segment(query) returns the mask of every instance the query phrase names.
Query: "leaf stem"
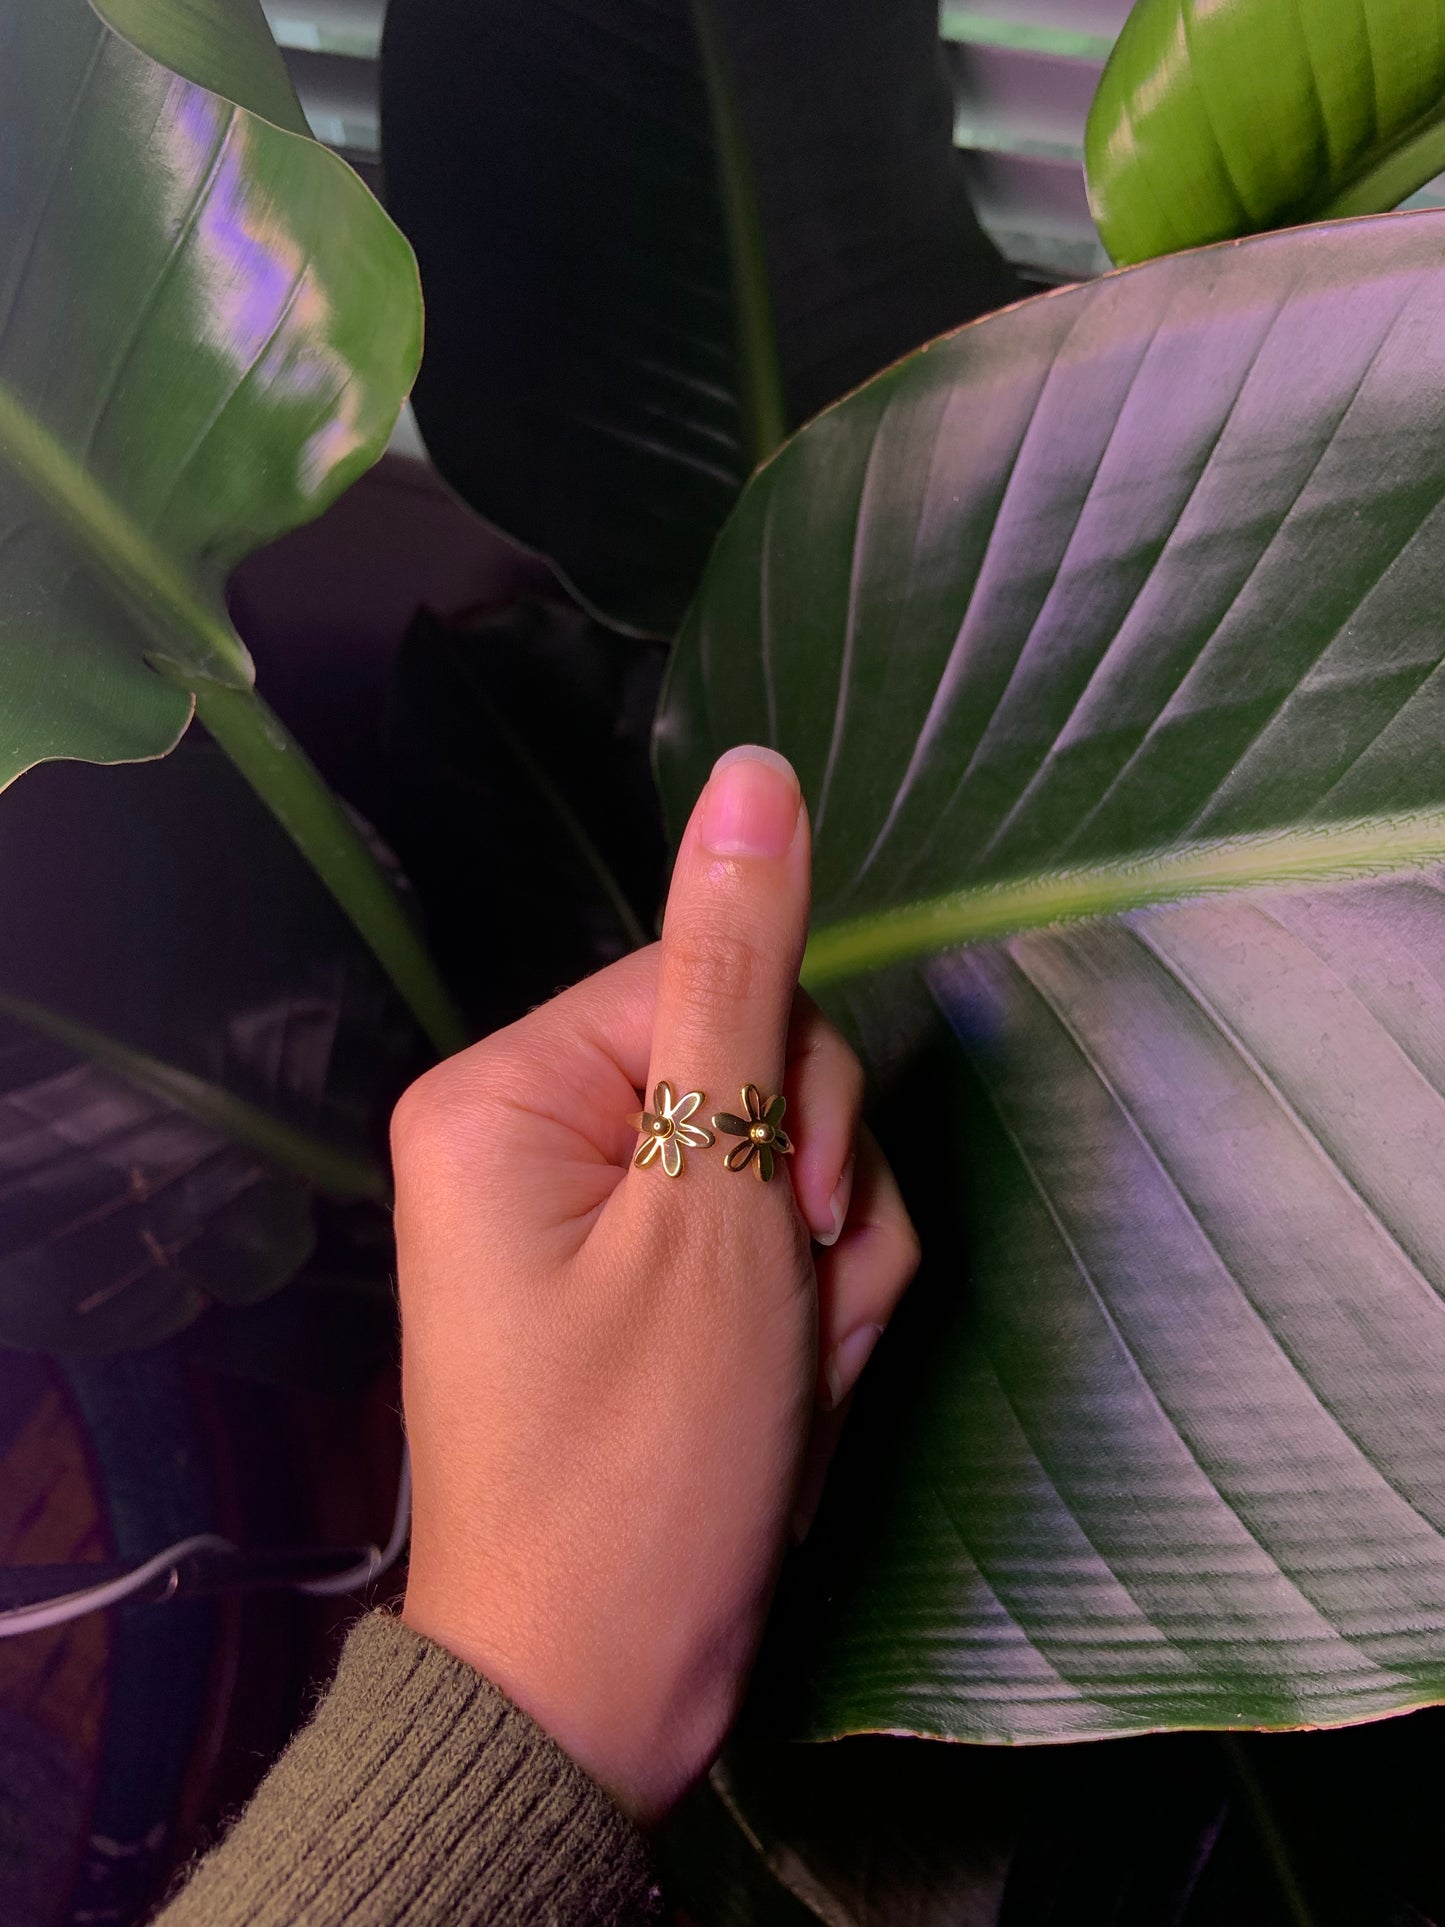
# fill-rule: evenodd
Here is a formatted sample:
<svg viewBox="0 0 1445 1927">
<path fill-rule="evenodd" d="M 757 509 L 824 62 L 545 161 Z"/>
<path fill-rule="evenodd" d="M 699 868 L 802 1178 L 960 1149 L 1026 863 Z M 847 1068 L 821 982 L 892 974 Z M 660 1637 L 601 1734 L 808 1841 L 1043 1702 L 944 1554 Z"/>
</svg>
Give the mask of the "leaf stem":
<svg viewBox="0 0 1445 1927">
<path fill-rule="evenodd" d="M 257 1153 L 268 1162 L 304 1178 L 326 1194 L 341 1199 L 371 1199 L 385 1204 L 392 1194 L 383 1168 L 363 1156 L 350 1154 L 278 1118 L 221 1087 L 98 1030 L 17 995 L 0 991 L 1 1013 L 111 1071 Z"/>
<path fill-rule="evenodd" d="M 195 689 L 196 715 L 275 816 L 354 925 L 441 1054 L 454 1053 L 469 1042 L 467 1027 L 390 881 L 350 816 L 299 746 L 255 692 L 202 682 Z"/>
<path fill-rule="evenodd" d="M 1200 841 L 1125 861 L 1111 861 L 965 889 L 824 926 L 813 932 L 803 962 L 802 981 L 812 989 L 967 943 L 997 939 L 1029 929 L 1113 915 L 1152 905 L 1239 889 L 1370 877 L 1445 862 L 1445 811 L 1404 817 L 1363 819 L 1334 826 L 1300 828 L 1221 841 Z"/>
<path fill-rule="evenodd" d="M 718 188 L 722 202 L 736 312 L 744 421 L 751 466 L 756 467 L 779 447 L 787 432 L 786 411 L 767 261 L 755 185 L 730 62 L 711 0 L 690 0 L 716 152 Z"/>
<path fill-rule="evenodd" d="M 1294 1927 L 1316 1927 L 1316 1922 L 1293 1864 L 1287 1844 L 1262 1781 L 1257 1773 L 1240 1736 L 1230 1731 L 1215 1735 L 1227 1761 L 1230 1772 L 1240 1792 Z"/>
<path fill-rule="evenodd" d="M 186 638 L 189 674 L 202 673 L 236 687 L 246 687 L 252 674 L 249 658 L 223 612 L 203 598 L 149 534 L 141 529 L 21 400 L 9 384 L 0 381 L 0 462 L 51 512 L 79 550 L 119 592 L 136 617 L 160 641 L 169 645 L 177 635 Z"/>
</svg>

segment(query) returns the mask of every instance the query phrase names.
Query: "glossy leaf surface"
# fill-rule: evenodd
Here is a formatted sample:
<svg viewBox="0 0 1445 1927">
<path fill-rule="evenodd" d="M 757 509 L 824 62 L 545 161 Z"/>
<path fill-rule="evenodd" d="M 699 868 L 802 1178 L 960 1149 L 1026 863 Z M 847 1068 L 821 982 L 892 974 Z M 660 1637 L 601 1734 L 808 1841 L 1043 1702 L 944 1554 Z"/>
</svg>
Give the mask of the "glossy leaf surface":
<svg viewBox="0 0 1445 1927">
<path fill-rule="evenodd" d="M 188 1324 L 210 1304 L 251 1305 L 285 1283 L 312 1251 L 312 1205 L 307 1185 L 205 1119 L 9 1016 L 10 999 L 21 997 L 209 1083 L 363 1167 L 378 1162 L 390 1104 L 418 1063 L 417 1038 L 347 923 L 281 832 L 214 748 L 189 740 L 173 758 L 150 766 L 103 771 L 69 763 L 38 771 L 0 809 L 0 888 L 7 906 L 0 949 L 0 1342 L 59 1351 L 105 1352 L 154 1342 Z"/>
<path fill-rule="evenodd" d="M 1013 297 L 1016 285 L 976 225 L 951 137 L 952 107 L 932 0 L 756 7 L 737 0 L 490 0 L 398 0 L 389 8 L 383 58 L 383 142 L 389 203 L 418 250 L 428 309 L 427 353 L 415 404 L 430 453 L 453 486 L 492 521 L 550 557 L 587 602 L 623 626 L 670 635 L 694 590 L 712 539 L 758 454 L 759 416 L 794 424 L 932 334 Z M 698 20 L 722 56 L 706 67 L 699 53 Z M 719 108 L 729 133 L 720 148 L 713 125 Z"/>
<path fill-rule="evenodd" d="M 1104 242 L 1117 262 L 1131 262 L 1231 236 L 1318 220 L 1389 210 L 1445 168 L 1445 4 L 1440 0 L 1264 0 L 1137 0 L 1113 49 L 1092 106 L 1086 134 L 1086 168 L 1091 205 Z"/>
<path fill-rule="evenodd" d="M 1439 1173 L 1445 1154 L 1445 893 L 1417 877 L 1275 896 L 1240 894 L 964 952 L 836 987 L 830 999 L 866 1052 L 929 1255 L 915 1303 L 881 1348 L 855 1440 L 869 1495 L 843 1476 L 818 1528 L 818 1586 L 791 1669 L 795 1725 L 811 1736 L 882 1727 L 979 1739 L 1054 1739 L 1176 1725 L 1294 1724 L 1380 1715 L 1445 1693 L 1445 1470 L 1432 1417 L 1445 1399 L 1445 1266 Z M 860 916 L 964 883 L 1241 833 L 1440 805 L 1445 373 L 1441 223 L 1425 214 L 1262 238 L 1047 296 L 939 342 L 824 415 L 757 477 L 721 540 L 682 643 L 658 728 L 659 773 L 677 821 L 718 749 L 741 739 L 776 743 L 798 764 L 817 830 L 817 917 Z"/>
<path fill-rule="evenodd" d="M 224 612 L 224 576 L 241 554 L 316 513 L 381 451 L 420 352 L 415 270 L 405 244 L 352 172 L 308 136 L 258 5 L 172 0 L 60 0 L 8 10 L 0 27 L 0 374 L 0 784 L 45 757 L 118 761 L 164 754 L 184 727 L 198 679 L 246 687 L 251 665 Z"/>
</svg>

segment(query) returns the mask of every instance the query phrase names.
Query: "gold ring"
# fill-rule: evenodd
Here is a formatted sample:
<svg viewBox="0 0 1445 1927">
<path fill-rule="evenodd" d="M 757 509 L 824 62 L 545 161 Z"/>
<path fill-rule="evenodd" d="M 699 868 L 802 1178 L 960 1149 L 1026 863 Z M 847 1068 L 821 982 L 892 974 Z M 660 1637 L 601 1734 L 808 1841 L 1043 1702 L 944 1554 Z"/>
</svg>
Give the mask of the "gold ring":
<svg viewBox="0 0 1445 1927">
<path fill-rule="evenodd" d="M 743 1140 L 726 1152 L 724 1163 L 729 1171 L 740 1171 L 751 1162 L 759 1181 L 770 1182 L 775 1170 L 775 1154 L 791 1155 L 795 1147 L 780 1125 L 786 1109 L 786 1099 L 779 1093 L 763 1098 L 755 1085 L 747 1084 L 741 1090 L 745 1116 L 724 1112 L 714 1114 L 711 1121 L 717 1131 Z"/>
<path fill-rule="evenodd" d="M 706 1098 L 700 1089 L 675 1098 L 670 1082 L 663 1080 L 655 1088 L 652 1111 L 644 1110 L 630 1116 L 629 1123 L 646 1137 L 635 1153 L 633 1163 L 639 1169 L 660 1158 L 662 1169 L 668 1177 L 678 1177 L 682 1171 L 684 1148 L 706 1148 L 714 1143 L 713 1133 L 688 1121 Z"/>
</svg>

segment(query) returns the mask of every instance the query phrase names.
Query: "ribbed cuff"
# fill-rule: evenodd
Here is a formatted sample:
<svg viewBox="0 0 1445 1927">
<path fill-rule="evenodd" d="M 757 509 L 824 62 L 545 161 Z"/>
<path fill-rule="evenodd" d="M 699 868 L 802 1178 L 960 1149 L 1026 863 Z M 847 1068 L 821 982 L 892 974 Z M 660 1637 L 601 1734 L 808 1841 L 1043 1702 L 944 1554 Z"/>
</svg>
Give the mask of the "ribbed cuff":
<svg viewBox="0 0 1445 1927">
<path fill-rule="evenodd" d="M 530 1719 L 476 1672 L 390 1616 L 376 1611 L 361 1621 L 348 1638 L 335 1680 L 310 1725 L 294 1739 L 224 1842 L 206 1858 L 154 1927 L 409 1927 L 630 1927 L 659 1918 L 660 1899 L 640 1836 L 597 1785 Z"/>
</svg>

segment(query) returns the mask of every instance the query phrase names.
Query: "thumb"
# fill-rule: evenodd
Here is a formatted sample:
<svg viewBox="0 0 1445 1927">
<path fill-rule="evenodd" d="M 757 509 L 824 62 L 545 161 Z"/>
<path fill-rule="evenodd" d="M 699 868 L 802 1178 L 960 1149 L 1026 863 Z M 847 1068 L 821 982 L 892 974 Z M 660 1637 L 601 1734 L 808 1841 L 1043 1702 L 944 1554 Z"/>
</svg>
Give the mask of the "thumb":
<svg viewBox="0 0 1445 1927">
<path fill-rule="evenodd" d="M 807 929 L 810 892 L 810 835 L 799 784 L 791 765 L 773 750 L 745 745 L 728 751 L 716 764 L 683 835 L 671 884 L 662 934 L 648 1098 L 660 1080 L 670 1082 L 674 1093 L 706 1092 L 695 1121 L 705 1125 L 714 1111 L 739 1111 L 741 1086 L 754 1084 L 765 1098 L 781 1089 L 789 1021 Z"/>
</svg>

